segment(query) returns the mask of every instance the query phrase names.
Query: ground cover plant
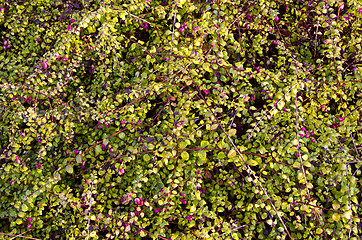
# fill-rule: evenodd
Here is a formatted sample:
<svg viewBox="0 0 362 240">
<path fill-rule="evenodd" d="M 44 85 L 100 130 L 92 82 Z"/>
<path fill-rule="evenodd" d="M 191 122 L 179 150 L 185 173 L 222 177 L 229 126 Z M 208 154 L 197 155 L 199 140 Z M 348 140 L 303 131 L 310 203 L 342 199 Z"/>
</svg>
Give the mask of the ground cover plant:
<svg viewBox="0 0 362 240">
<path fill-rule="evenodd" d="M 35 0 L 31 1 L 1 1 L 0 9 L 0 239 L 293 239 L 357 239 L 361 234 L 361 165 L 362 133 L 361 32 L 362 4 L 357 0 L 296 1 L 258 0 L 254 1 L 196 0 L 156 1 Z"/>
</svg>

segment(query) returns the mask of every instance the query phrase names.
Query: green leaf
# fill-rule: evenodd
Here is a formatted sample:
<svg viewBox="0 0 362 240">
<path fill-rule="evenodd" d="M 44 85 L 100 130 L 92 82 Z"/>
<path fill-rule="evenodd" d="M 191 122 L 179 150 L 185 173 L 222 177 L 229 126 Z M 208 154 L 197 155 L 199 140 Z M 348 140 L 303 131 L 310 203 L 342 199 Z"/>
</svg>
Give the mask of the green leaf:
<svg viewBox="0 0 362 240">
<path fill-rule="evenodd" d="M 202 141 L 201 143 L 201 147 L 204 148 L 209 145 L 209 142 L 207 141 Z"/>
<path fill-rule="evenodd" d="M 204 70 L 206 71 L 210 71 L 210 64 L 208 63 L 203 63 L 203 65 L 202 65 Z"/>
<path fill-rule="evenodd" d="M 118 134 L 118 137 L 122 139 L 125 137 L 125 133 L 123 132 L 122 132 Z"/>
<path fill-rule="evenodd" d="M 296 168 L 300 168 L 300 162 L 296 161 L 295 163 L 294 161 L 293 167 Z"/>
<path fill-rule="evenodd" d="M 150 156 L 147 154 L 146 153 L 143 157 L 143 160 L 148 162 L 150 160 Z"/>
<path fill-rule="evenodd" d="M 180 147 L 181 149 L 185 149 L 187 146 L 188 145 L 187 142 L 184 141 L 180 143 Z"/>
<path fill-rule="evenodd" d="M 96 145 L 95 150 L 95 151 L 97 155 L 102 152 L 102 149 L 100 145 Z"/>
<path fill-rule="evenodd" d="M 189 160 L 189 154 L 185 151 L 184 150 L 181 154 L 181 158 L 184 160 Z"/>
<path fill-rule="evenodd" d="M 21 210 L 25 212 L 28 211 L 28 208 L 26 204 L 24 203 L 21 208 Z"/>
<path fill-rule="evenodd" d="M 219 159 L 222 159 L 226 157 L 224 152 L 219 152 L 217 156 Z"/>
<path fill-rule="evenodd" d="M 190 212 L 193 213 L 196 211 L 196 206 L 194 205 L 192 205 L 190 209 Z"/>
<path fill-rule="evenodd" d="M 189 221 L 188 227 L 191 228 L 195 225 L 195 221 L 193 219 L 190 223 Z"/>
<path fill-rule="evenodd" d="M 207 162 L 207 158 L 206 151 L 198 151 L 198 155 L 204 164 L 205 163 Z"/>
</svg>

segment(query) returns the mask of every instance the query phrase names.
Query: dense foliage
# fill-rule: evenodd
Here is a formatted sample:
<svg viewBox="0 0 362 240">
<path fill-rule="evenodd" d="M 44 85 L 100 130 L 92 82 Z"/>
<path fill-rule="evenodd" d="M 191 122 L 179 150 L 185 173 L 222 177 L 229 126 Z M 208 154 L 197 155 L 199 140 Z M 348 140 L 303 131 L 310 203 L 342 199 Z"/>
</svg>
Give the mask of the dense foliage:
<svg viewBox="0 0 362 240">
<path fill-rule="evenodd" d="M 362 122 L 361 43 L 362 3 L 357 0 L 338 1 L 220 0 L 211 1 L 189 0 L 164 1 L 154 0 L 139 1 L 107 0 L 34 0 L 30 1 L 0 1 L 0 238 L 11 239 L 18 236 L 34 239 L 307 239 L 356 239 L 361 233 L 361 176 Z"/>
</svg>

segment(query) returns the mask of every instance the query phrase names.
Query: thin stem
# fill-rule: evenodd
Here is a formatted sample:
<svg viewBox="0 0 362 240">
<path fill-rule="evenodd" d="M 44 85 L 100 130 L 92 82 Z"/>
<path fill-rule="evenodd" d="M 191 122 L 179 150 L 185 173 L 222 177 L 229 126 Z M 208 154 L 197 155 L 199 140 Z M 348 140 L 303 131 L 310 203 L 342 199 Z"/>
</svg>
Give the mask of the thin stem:
<svg viewBox="0 0 362 240">
<path fill-rule="evenodd" d="M 27 231 L 19 235 L 16 235 L 4 233 L 0 233 L 0 235 L 13 236 L 14 236 L 14 238 L 18 237 L 27 239 L 36 240 L 41 240 L 39 239 L 30 237 L 26 237 L 22 236 L 21 235 L 27 232 Z"/>
</svg>

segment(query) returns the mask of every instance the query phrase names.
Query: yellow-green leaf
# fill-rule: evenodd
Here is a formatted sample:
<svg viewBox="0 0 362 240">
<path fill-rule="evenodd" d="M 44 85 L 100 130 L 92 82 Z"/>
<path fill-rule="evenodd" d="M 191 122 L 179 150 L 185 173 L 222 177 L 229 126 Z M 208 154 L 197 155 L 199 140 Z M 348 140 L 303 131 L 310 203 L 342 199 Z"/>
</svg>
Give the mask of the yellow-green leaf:
<svg viewBox="0 0 362 240">
<path fill-rule="evenodd" d="M 221 159 L 225 158 L 225 156 L 224 152 L 219 152 L 217 156 L 220 160 Z"/>
<path fill-rule="evenodd" d="M 200 158 L 202 160 L 206 159 L 206 152 L 204 151 L 198 151 L 198 155 Z"/>
<path fill-rule="evenodd" d="M 77 163 L 81 163 L 82 161 L 81 155 L 77 155 L 76 160 Z"/>
<path fill-rule="evenodd" d="M 209 69 L 210 65 L 209 63 L 203 63 L 203 65 L 202 65 L 204 70 L 209 71 L 210 71 L 210 67 Z"/>
<path fill-rule="evenodd" d="M 204 148 L 209 145 L 209 142 L 207 141 L 202 141 L 201 143 L 201 147 Z"/>
<path fill-rule="evenodd" d="M 68 164 L 70 165 L 67 165 L 65 169 L 68 173 L 72 174 L 73 173 L 73 169 L 72 165 Z"/>
<path fill-rule="evenodd" d="M 285 102 L 283 100 L 281 101 L 279 101 L 277 105 L 278 109 L 281 110 L 282 110 L 283 106 L 284 108 Z"/>
<path fill-rule="evenodd" d="M 300 171 L 300 174 L 299 172 L 297 176 L 298 180 L 300 180 L 304 179 L 304 177 L 303 173 L 301 173 Z"/>
<path fill-rule="evenodd" d="M 147 154 L 146 153 L 143 157 L 144 162 L 145 161 L 149 161 L 150 160 L 150 156 Z"/>
<path fill-rule="evenodd" d="M 102 149 L 100 145 L 97 145 L 95 148 L 95 149 L 96 154 L 100 154 L 98 153 L 102 152 Z"/>
<path fill-rule="evenodd" d="M 211 126 L 211 130 L 214 130 L 218 128 L 218 124 L 215 124 Z"/>
<path fill-rule="evenodd" d="M 184 151 L 183 153 L 182 151 L 181 158 L 184 160 L 188 160 L 189 158 L 189 154 L 188 153 Z"/>
<path fill-rule="evenodd" d="M 187 142 L 183 141 L 185 142 L 181 142 L 180 145 L 181 150 L 182 149 L 185 149 L 187 146 Z"/>
<path fill-rule="evenodd" d="M 21 210 L 25 212 L 28 211 L 28 208 L 26 204 L 23 204 L 21 208 Z"/>
<path fill-rule="evenodd" d="M 236 155 L 236 151 L 232 149 L 232 150 L 229 151 L 228 156 L 230 158 L 234 157 Z"/>
<path fill-rule="evenodd" d="M 195 221 L 191 221 L 188 226 L 190 228 L 191 228 L 195 225 Z"/>
<path fill-rule="evenodd" d="M 308 152 L 308 149 L 305 147 L 301 147 L 301 150 L 305 152 Z"/>
<path fill-rule="evenodd" d="M 228 136 L 232 136 L 235 135 L 237 131 L 235 130 L 237 129 L 230 129 L 228 133 L 230 135 Z"/>
<path fill-rule="evenodd" d="M 300 168 L 300 162 L 294 162 L 293 167 L 296 168 Z"/>
<path fill-rule="evenodd" d="M 348 212 L 343 213 L 342 217 L 343 217 L 349 220 L 350 218 L 351 220 L 352 212 L 350 211 L 346 211 Z"/>
<path fill-rule="evenodd" d="M 338 221 L 340 220 L 340 215 L 338 213 L 334 213 L 332 216 L 332 219 L 337 222 Z"/>
<path fill-rule="evenodd" d="M 304 166 L 309 168 L 310 167 L 312 166 L 310 162 L 304 161 L 303 164 Z"/>
<path fill-rule="evenodd" d="M 196 206 L 194 205 L 192 205 L 190 209 L 191 214 L 192 213 L 196 211 Z"/>
<path fill-rule="evenodd" d="M 257 166 L 258 164 L 258 162 L 254 160 L 249 160 L 248 163 L 250 166 Z"/>
</svg>

